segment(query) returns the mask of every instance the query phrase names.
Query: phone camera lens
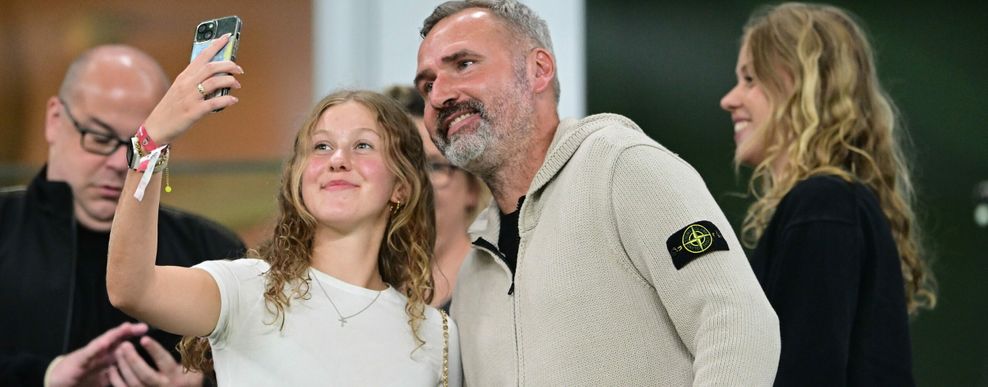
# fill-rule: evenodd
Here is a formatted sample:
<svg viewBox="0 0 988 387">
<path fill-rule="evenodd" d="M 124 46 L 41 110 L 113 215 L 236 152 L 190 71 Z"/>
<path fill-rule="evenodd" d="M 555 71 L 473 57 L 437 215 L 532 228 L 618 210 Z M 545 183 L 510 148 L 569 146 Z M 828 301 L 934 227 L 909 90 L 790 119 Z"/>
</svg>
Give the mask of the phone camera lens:
<svg viewBox="0 0 988 387">
<path fill-rule="evenodd" d="M 216 26 L 214 21 L 200 24 L 197 28 L 197 32 L 196 36 L 198 41 L 204 41 L 209 40 L 213 38 L 215 34 L 215 30 Z"/>
</svg>

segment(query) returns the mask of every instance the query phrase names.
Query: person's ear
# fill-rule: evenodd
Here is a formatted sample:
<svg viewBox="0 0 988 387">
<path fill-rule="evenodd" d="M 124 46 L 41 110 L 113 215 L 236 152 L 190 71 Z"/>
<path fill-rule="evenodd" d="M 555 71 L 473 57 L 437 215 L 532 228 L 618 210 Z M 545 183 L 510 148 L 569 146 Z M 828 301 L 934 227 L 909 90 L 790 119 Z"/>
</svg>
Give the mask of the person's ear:
<svg viewBox="0 0 988 387">
<path fill-rule="evenodd" d="M 532 85 L 533 91 L 537 94 L 541 93 L 547 90 L 551 90 L 553 82 L 556 76 L 555 60 L 553 56 L 548 50 L 541 48 L 534 48 L 529 56 L 530 65 L 534 68 Z"/>
<path fill-rule="evenodd" d="M 393 189 L 390 201 L 392 203 L 401 203 L 406 204 L 407 199 L 409 190 L 406 184 L 399 182 Z"/>
<path fill-rule="evenodd" d="M 61 128 L 63 111 L 61 102 L 55 95 L 49 98 L 46 104 L 45 120 L 44 121 L 45 138 L 49 145 L 52 145 L 55 141 Z"/>
</svg>

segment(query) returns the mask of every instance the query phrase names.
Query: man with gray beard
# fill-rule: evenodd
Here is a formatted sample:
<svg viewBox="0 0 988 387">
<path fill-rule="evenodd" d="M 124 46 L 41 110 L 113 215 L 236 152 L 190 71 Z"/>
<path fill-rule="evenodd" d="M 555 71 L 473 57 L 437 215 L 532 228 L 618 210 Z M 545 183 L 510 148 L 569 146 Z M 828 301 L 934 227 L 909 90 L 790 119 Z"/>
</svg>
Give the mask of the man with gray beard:
<svg viewBox="0 0 988 387">
<path fill-rule="evenodd" d="M 735 235 L 698 174 L 684 161 L 646 136 L 638 126 L 625 117 L 609 114 L 560 121 L 557 110 L 560 89 L 547 26 L 531 9 L 513 0 L 450 1 L 437 7 L 423 24 L 415 86 L 426 99 L 425 122 L 433 141 L 452 163 L 483 178 L 496 199 L 471 233 L 476 247 L 461 268 L 451 310 L 460 327 L 464 370 L 467 385 L 770 385 L 774 379 L 780 349 L 778 319 L 763 294 Z"/>
</svg>

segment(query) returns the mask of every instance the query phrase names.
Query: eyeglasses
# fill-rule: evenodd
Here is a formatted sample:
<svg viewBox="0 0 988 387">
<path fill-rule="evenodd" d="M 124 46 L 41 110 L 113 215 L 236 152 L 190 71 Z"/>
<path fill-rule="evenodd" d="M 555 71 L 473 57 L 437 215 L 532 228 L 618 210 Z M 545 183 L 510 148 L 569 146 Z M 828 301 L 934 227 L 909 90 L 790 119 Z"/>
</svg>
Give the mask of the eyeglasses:
<svg viewBox="0 0 988 387">
<path fill-rule="evenodd" d="M 82 148 L 88 152 L 104 156 L 113 154 L 120 146 L 129 144 L 129 140 L 118 139 L 115 135 L 105 132 L 82 127 L 74 117 L 70 111 L 69 106 L 60 96 L 59 101 L 65 108 L 66 115 L 75 128 L 81 135 L 80 143 Z"/>
<path fill-rule="evenodd" d="M 429 173 L 430 180 L 434 188 L 436 189 L 443 188 L 450 183 L 453 172 L 459 168 L 451 164 L 440 162 L 427 162 L 427 169 Z"/>
</svg>

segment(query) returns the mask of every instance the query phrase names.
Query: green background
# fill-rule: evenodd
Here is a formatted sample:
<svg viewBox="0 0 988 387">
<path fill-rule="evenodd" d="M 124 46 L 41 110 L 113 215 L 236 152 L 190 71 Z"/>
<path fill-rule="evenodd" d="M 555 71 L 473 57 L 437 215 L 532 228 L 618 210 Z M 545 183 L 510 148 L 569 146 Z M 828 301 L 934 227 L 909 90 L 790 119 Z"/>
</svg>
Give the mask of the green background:
<svg viewBox="0 0 988 387">
<path fill-rule="evenodd" d="M 973 224 L 973 186 L 988 177 L 988 136 L 983 129 L 988 121 L 988 82 L 985 73 L 988 63 L 988 7 L 969 2 L 941 4 L 875 1 L 833 3 L 853 12 L 865 23 L 877 52 L 880 79 L 902 112 L 913 143 L 909 152 L 915 172 L 919 203 L 918 208 L 940 287 L 939 304 L 935 310 L 922 312 L 912 323 L 914 370 L 918 385 L 988 385 L 988 327 L 985 316 L 988 311 L 988 256 L 988 230 Z M 745 191 L 747 174 L 735 175 L 731 162 L 734 148 L 732 123 L 728 114 L 719 107 L 719 99 L 735 84 L 734 72 L 741 29 L 751 11 L 764 3 L 747 1 L 717 2 L 622 1 L 587 0 L 587 112 L 616 112 L 632 118 L 652 137 L 692 164 L 704 177 L 711 191 L 736 226 L 750 200 L 734 195 Z"/>
</svg>

